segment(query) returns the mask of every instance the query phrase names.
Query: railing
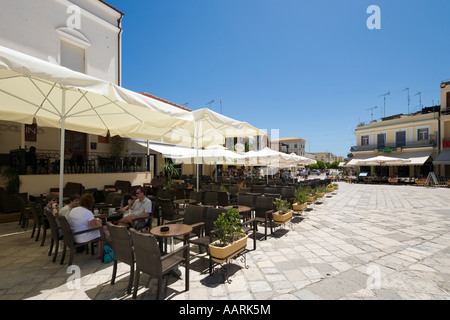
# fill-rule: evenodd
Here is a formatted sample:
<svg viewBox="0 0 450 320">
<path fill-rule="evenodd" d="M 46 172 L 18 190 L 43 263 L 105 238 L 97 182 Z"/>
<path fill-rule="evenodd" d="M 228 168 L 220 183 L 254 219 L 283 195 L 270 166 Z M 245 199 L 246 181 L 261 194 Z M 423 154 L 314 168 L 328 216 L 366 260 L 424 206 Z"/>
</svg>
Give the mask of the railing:
<svg viewBox="0 0 450 320">
<path fill-rule="evenodd" d="M 81 154 L 75 154 L 71 159 L 65 158 L 64 163 L 64 173 L 100 173 L 123 172 L 138 172 L 147 170 L 147 157 L 144 153 L 136 154 L 117 156 L 104 152 L 88 152 L 85 156 Z M 36 152 L 36 160 L 31 159 L 25 150 L 15 150 L 10 152 L 10 154 L 20 151 L 20 154 L 10 158 L 10 166 L 18 169 L 20 174 L 58 174 L 60 171 L 60 150 L 39 149 Z M 151 171 L 153 171 L 152 159 L 150 157 Z"/>
<path fill-rule="evenodd" d="M 376 144 L 365 145 L 353 146 L 351 148 L 351 152 L 360 151 L 371 151 L 377 149 L 381 150 L 387 147 L 391 148 L 392 149 L 400 148 L 405 149 L 415 148 L 426 147 L 436 147 L 437 143 L 435 139 L 429 139 L 427 140 L 422 140 L 418 141 L 408 142 L 404 145 L 392 143 L 388 143 L 381 147 Z"/>
</svg>

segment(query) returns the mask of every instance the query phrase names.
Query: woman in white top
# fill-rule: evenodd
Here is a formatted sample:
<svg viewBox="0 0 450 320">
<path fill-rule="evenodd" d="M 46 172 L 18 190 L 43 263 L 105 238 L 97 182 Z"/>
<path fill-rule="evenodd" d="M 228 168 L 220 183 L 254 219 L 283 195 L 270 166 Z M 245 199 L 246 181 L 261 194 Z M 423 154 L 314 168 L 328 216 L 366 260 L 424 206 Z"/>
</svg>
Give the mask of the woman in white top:
<svg viewBox="0 0 450 320">
<path fill-rule="evenodd" d="M 81 196 L 79 204 L 81 204 L 77 207 L 72 209 L 67 216 L 68 222 L 73 233 L 97 227 L 102 226 L 101 222 L 97 219 L 94 218 L 93 214 L 90 209 L 94 206 L 94 199 L 92 194 L 86 193 Z M 80 243 L 86 242 L 100 237 L 100 230 L 93 231 L 87 232 L 74 236 L 75 242 Z M 101 239 L 98 245 L 101 246 Z M 102 250 L 98 250 L 100 256 L 101 251 Z"/>
</svg>

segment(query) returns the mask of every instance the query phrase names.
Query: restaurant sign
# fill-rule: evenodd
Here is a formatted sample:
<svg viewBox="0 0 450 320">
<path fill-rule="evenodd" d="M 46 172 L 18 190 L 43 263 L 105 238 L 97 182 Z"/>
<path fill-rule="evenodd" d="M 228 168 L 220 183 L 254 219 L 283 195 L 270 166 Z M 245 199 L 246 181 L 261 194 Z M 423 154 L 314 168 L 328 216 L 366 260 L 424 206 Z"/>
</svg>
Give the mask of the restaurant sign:
<svg viewBox="0 0 450 320">
<path fill-rule="evenodd" d="M 381 149 L 377 149 L 376 152 L 381 153 L 390 154 L 388 153 L 397 152 L 401 152 L 402 149 L 400 147 L 396 148 L 392 148 L 388 146 L 384 147 L 386 148 Z"/>
</svg>

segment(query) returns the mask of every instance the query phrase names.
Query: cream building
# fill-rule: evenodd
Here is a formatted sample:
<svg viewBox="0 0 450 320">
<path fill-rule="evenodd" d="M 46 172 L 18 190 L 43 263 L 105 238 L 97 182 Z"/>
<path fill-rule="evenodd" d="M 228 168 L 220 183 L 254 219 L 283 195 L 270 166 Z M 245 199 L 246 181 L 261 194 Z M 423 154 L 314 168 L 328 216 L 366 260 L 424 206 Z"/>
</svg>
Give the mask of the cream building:
<svg viewBox="0 0 450 320">
<path fill-rule="evenodd" d="M 293 137 L 289 137 L 291 138 L 283 138 L 271 140 L 271 149 L 290 154 L 290 153 L 294 153 L 297 155 L 301 156 L 305 156 L 305 152 L 306 140 L 301 138 Z"/>
<path fill-rule="evenodd" d="M 448 178 L 450 177 L 450 80 L 441 82 L 441 103 L 440 130 L 439 149 L 440 153 L 434 162 L 433 162 L 438 169 L 439 174 Z"/>
<path fill-rule="evenodd" d="M 405 159 L 410 162 L 404 165 L 396 166 L 386 165 L 381 167 L 383 177 L 384 176 L 398 175 L 400 177 L 426 177 L 430 171 L 434 171 L 433 161 L 437 156 L 439 152 L 438 148 L 439 114 L 438 108 L 432 107 L 425 108 L 420 112 L 406 115 L 402 114 L 395 115 L 383 118 L 379 121 L 374 121 L 367 125 L 357 127 L 355 131 L 357 145 L 351 148 L 354 157 L 346 166 L 356 166 L 361 171 L 368 171 L 372 174 L 380 174 L 380 168 L 372 166 L 371 168 L 359 165 L 357 161 L 381 155 Z"/>
</svg>

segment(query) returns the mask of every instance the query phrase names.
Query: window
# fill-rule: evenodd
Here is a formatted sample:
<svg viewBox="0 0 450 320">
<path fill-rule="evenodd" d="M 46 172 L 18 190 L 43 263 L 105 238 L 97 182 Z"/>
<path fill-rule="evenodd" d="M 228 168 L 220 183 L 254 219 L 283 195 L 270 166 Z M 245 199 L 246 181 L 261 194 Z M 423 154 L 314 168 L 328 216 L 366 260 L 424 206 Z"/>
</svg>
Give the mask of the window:
<svg viewBox="0 0 450 320">
<path fill-rule="evenodd" d="M 68 68 L 78 72 L 85 73 L 85 50 L 72 44 L 65 41 L 61 41 L 61 65 Z"/>
<path fill-rule="evenodd" d="M 385 147 L 386 138 L 386 134 L 384 133 L 380 133 L 382 134 L 377 134 L 377 148 L 380 149 L 384 149 Z"/>
<path fill-rule="evenodd" d="M 396 147 L 402 147 L 406 145 L 406 131 L 400 131 L 396 132 Z"/>
<path fill-rule="evenodd" d="M 417 134 L 417 140 L 420 141 L 424 140 L 428 140 L 428 128 L 424 128 L 422 129 L 418 129 Z"/>
<path fill-rule="evenodd" d="M 361 144 L 362 146 L 369 145 L 369 136 L 367 135 L 363 136 L 361 136 Z"/>
</svg>

